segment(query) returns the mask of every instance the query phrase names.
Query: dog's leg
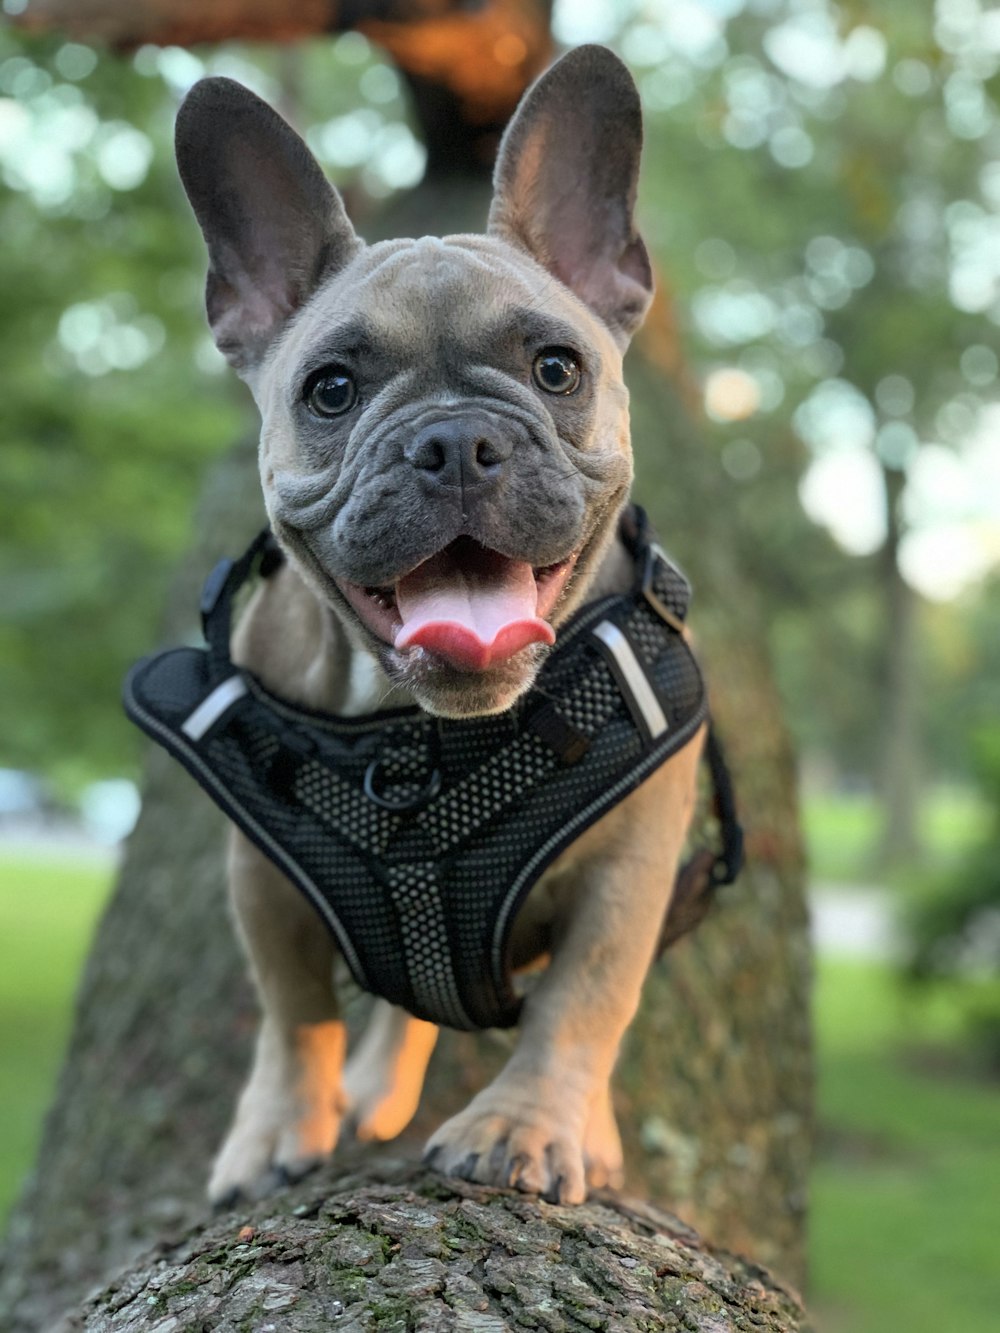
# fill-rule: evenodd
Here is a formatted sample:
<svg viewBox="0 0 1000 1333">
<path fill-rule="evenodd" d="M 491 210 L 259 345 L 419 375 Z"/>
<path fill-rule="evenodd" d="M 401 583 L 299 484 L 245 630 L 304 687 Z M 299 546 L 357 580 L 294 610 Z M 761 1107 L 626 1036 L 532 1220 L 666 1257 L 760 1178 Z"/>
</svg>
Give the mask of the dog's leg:
<svg viewBox="0 0 1000 1333">
<path fill-rule="evenodd" d="M 575 904 L 546 972 L 525 1001 L 519 1042 L 509 1062 L 493 1083 L 431 1137 L 426 1158 L 442 1172 L 486 1183 L 511 1185 L 562 1203 L 582 1202 L 586 1193 L 588 1149 L 591 1156 L 591 1179 L 619 1177 L 616 1138 L 607 1134 L 607 1090 L 621 1039 L 638 1006 L 641 986 L 654 952 L 694 802 L 699 743 L 688 745 L 614 812 L 614 825 L 603 830 L 599 852 L 582 864 Z M 609 1152 L 609 1162 L 597 1158 Z"/>
<path fill-rule="evenodd" d="M 416 1111 L 428 1063 L 437 1039 L 438 1029 L 432 1024 L 413 1017 L 398 1007 L 380 999 L 375 1001 L 369 1021 L 355 1049 L 351 1051 L 344 1073 L 344 1096 L 356 1138 L 364 1141 L 392 1139 L 402 1132 Z"/>
<path fill-rule="evenodd" d="M 240 1098 L 232 1126 L 214 1164 L 208 1195 L 216 1204 L 239 1195 L 259 1193 L 271 1173 L 296 1178 L 329 1155 L 336 1143 L 342 1111 L 341 1077 L 346 1037 L 332 986 L 333 943 L 323 923 L 296 888 L 240 834 L 233 833 L 229 846 L 229 872 L 233 906 L 264 1010 L 251 1076 Z"/>
</svg>

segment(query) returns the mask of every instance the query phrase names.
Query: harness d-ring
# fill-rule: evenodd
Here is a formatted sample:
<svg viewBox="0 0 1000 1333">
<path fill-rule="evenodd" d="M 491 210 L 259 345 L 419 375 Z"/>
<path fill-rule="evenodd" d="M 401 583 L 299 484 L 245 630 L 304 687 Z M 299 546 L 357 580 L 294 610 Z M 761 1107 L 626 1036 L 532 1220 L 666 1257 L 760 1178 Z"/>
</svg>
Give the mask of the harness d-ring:
<svg viewBox="0 0 1000 1333">
<path fill-rule="evenodd" d="M 377 756 L 368 766 L 365 773 L 363 788 L 366 796 L 375 804 L 392 813 L 403 813 L 421 809 L 438 795 L 442 780 L 440 771 L 436 766 L 432 771 L 424 787 L 413 795 L 394 799 L 385 795 L 376 789 L 375 782 L 382 760 Z"/>
</svg>

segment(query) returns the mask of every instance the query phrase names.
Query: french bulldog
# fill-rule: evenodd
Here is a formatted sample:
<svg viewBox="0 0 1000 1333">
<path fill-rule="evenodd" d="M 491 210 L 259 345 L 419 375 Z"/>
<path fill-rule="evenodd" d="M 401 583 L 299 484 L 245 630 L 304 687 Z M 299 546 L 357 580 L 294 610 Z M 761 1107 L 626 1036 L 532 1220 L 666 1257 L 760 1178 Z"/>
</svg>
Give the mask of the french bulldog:
<svg viewBox="0 0 1000 1333">
<path fill-rule="evenodd" d="M 529 690 L 562 625 L 585 600 L 629 587 L 635 571 L 616 533 L 632 480 L 628 404 L 621 359 L 652 298 L 651 269 L 633 218 L 642 133 L 638 92 L 625 66 L 607 49 L 584 45 L 561 58 L 527 91 L 501 142 L 486 233 L 363 243 L 307 146 L 269 105 L 228 78 L 203 79 L 188 94 L 176 122 L 179 170 L 208 247 L 207 313 L 216 344 L 252 391 L 261 415 L 260 471 L 267 514 L 286 563 L 256 591 L 233 637 L 233 657 L 272 690 L 300 704 L 349 716 L 410 703 L 445 719 L 503 712 Z M 652 958 L 694 804 L 700 734 L 563 852 L 537 884 L 516 922 L 517 953 L 531 957 L 534 939 L 550 942 L 550 962 L 524 1003 L 516 1046 L 500 1076 L 432 1135 L 427 1158 L 442 1173 L 518 1189 L 564 1203 L 581 1202 L 590 1187 L 621 1185 L 624 1161 L 609 1090 L 613 1066 Z M 438 1029 L 381 1000 L 351 1055 L 333 983 L 335 944 L 308 902 L 243 835 L 233 832 L 228 859 L 233 906 L 264 1010 L 252 1072 L 212 1172 L 209 1194 L 217 1202 L 255 1193 L 276 1174 L 296 1177 L 332 1153 L 345 1120 L 362 1141 L 393 1138 L 413 1116 Z"/>
</svg>

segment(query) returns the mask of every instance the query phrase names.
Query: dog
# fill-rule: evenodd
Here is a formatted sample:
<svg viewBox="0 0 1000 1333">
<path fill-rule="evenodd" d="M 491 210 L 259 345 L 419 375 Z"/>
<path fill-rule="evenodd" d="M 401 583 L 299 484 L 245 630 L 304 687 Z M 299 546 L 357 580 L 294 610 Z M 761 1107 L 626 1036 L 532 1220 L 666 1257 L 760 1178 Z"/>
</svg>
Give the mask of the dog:
<svg viewBox="0 0 1000 1333">
<path fill-rule="evenodd" d="M 208 247 L 207 314 L 216 344 L 253 393 L 261 416 L 260 469 L 266 510 L 285 563 L 256 589 L 233 637 L 233 660 L 286 700 L 348 718 L 404 703 L 444 720 L 503 715 L 529 692 L 562 627 L 585 602 L 631 587 L 635 568 L 618 534 L 633 475 L 622 357 L 652 298 L 651 265 L 633 219 L 642 134 L 638 92 L 625 66 L 605 48 L 584 45 L 563 56 L 528 90 L 500 142 L 486 233 L 364 244 L 304 141 L 267 104 L 227 78 L 203 79 L 188 94 L 176 122 L 179 171 Z M 568 1203 L 583 1202 L 589 1187 L 620 1187 L 624 1161 L 609 1090 L 613 1066 L 651 963 L 694 805 L 703 726 L 693 739 L 557 856 L 536 885 L 512 928 L 519 958 L 548 950 L 549 963 L 524 1002 L 516 1047 L 497 1078 L 431 1136 L 426 1158 L 440 1172 Z M 438 1029 L 381 999 L 350 1056 L 333 980 L 336 944 L 307 900 L 241 832 L 232 833 L 228 859 L 232 904 L 264 1011 L 251 1074 L 210 1177 L 209 1196 L 217 1203 L 256 1193 L 276 1174 L 297 1177 L 332 1154 L 344 1121 L 361 1140 L 389 1140 L 405 1127 L 415 1110 Z"/>
</svg>

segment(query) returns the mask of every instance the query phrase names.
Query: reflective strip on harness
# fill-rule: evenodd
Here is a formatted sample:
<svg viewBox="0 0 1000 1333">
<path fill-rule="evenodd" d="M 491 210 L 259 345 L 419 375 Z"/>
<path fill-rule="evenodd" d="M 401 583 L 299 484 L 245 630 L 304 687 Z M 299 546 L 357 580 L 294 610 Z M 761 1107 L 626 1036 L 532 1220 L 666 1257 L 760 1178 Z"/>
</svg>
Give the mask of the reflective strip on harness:
<svg viewBox="0 0 1000 1333">
<path fill-rule="evenodd" d="M 200 703 L 181 725 L 181 729 L 186 736 L 195 741 L 201 740 L 230 707 L 247 693 L 247 685 L 241 674 L 237 673 L 227 679 L 214 689 L 211 694 Z"/>
<path fill-rule="evenodd" d="M 644 671 L 624 633 L 612 621 L 604 620 L 591 632 L 604 646 L 610 656 L 611 665 L 627 703 L 637 723 L 645 730 L 648 742 L 654 740 L 668 729 L 667 719 Z"/>
</svg>

